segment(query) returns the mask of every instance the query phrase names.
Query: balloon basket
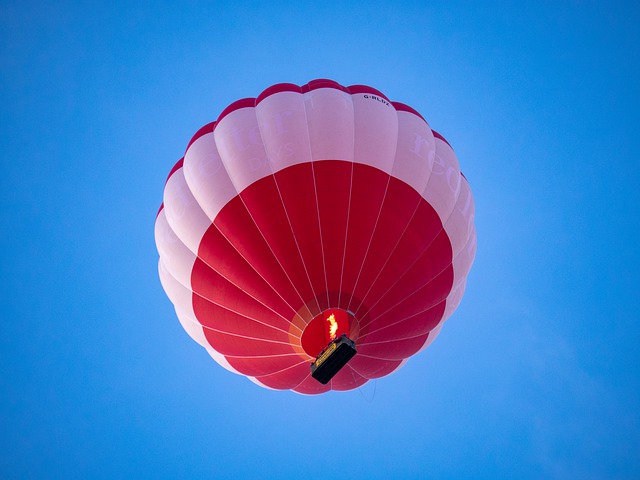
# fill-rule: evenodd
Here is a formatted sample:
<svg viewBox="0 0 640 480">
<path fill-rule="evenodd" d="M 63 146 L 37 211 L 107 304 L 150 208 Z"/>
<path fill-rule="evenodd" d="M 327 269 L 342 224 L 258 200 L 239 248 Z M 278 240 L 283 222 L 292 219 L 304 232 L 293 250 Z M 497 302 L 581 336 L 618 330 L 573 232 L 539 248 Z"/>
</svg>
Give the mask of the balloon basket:
<svg viewBox="0 0 640 480">
<path fill-rule="evenodd" d="M 323 384 L 327 384 L 348 362 L 356 353 L 356 343 L 343 334 L 331 342 L 318 356 L 314 362 L 310 365 L 312 377 Z"/>
</svg>

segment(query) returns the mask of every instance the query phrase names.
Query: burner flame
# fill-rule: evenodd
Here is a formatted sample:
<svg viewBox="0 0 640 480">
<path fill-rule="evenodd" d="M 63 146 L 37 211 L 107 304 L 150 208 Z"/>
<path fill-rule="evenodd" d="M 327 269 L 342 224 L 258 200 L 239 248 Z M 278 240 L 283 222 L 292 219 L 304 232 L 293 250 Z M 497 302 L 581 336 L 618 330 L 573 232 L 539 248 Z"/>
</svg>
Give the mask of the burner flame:
<svg viewBox="0 0 640 480">
<path fill-rule="evenodd" d="M 330 324 L 330 330 L 329 328 L 330 336 L 331 340 L 334 340 L 336 337 L 336 333 L 338 329 L 338 324 L 333 313 L 327 319 L 327 320 Z"/>
</svg>

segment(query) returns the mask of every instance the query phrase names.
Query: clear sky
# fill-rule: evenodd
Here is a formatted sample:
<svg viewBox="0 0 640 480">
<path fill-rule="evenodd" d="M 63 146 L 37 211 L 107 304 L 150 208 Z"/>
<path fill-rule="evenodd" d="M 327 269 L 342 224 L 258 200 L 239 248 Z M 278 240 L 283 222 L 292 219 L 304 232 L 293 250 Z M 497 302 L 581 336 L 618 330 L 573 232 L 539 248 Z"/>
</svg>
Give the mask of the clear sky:
<svg viewBox="0 0 640 480">
<path fill-rule="evenodd" d="M 101 6 L 64 2 L 3 1 L 0 5 L 0 223 L 0 478 L 331 478 L 335 469 L 348 478 L 640 478 L 640 446 L 639 209 L 640 8 L 638 2 L 189 2 L 106 2 Z M 343 84 L 367 84 L 416 109 L 451 142 L 475 195 L 478 250 L 463 302 L 433 345 L 396 373 L 353 391 L 312 397 L 263 389 L 219 367 L 182 329 L 158 280 L 153 227 L 166 176 L 194 133 L 230 103 L 279 82 L 305 83 L 315 78 L 331 78 Z"/>
</svg>

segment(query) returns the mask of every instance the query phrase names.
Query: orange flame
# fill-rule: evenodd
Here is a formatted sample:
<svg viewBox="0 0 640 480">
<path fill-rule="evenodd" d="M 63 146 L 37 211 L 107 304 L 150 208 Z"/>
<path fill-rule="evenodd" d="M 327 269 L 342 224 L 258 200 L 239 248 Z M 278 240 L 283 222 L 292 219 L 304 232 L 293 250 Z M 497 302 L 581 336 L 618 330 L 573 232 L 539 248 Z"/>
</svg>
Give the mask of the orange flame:
<svg viewBox="0 0 640 480">
<path fill-rule="evenodd" d="M 328 322 L 330 322 L 330 337 L 333 341 L 336 337 L 336 333 L 338 328 L 338 324 L 333 313 L 327 319 Z"/>
</svg>

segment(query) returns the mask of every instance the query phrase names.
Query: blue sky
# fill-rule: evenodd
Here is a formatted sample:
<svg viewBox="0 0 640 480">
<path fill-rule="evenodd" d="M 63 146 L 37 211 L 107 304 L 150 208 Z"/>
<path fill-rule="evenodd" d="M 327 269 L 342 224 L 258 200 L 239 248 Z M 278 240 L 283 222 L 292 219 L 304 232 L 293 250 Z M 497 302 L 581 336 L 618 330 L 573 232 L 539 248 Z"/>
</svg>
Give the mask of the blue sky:
<svg viewBox="0 0 640 480">
<path fill-rule="evenodd" d="M 640 71 L 640 9 L 636 2 L 294 2 L 106 3 L 100 6 L 29 1 L 0 3 L 0 147 L 3 173 L 0 179 L 0 283 L 0 474 L 1 478 L 327 478 L 334 469 L 345 469 L 351 478 L 637 478 L 640 474 L 640 366 L 638 214 Z M 153 226 L 166 175 L 194 132 L 230 103 L 279 82 L 305 83 L 315 78 L 331 78 L 343 84 L 367 84 L 416 109 L 451 142 L 475 195 L 478 250 L 463 302 L 434 344 L 395 374 L 354 391 L 313 397 L 265 390 L 217 366 L 182 330 L 158 281 Z"/>
</svg>

